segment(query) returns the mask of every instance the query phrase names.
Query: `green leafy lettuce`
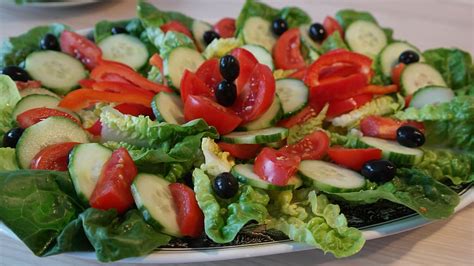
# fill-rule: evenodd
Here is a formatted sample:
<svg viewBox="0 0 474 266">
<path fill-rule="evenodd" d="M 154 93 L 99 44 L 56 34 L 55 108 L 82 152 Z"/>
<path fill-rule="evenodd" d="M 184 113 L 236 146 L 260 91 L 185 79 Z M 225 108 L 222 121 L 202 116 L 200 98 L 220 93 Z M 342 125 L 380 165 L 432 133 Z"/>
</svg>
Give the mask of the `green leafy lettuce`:
<svg viewBox="0 0 474 266">
<path fill-rule="evenodd" d="M 308 244 L 323 250 L 325 252 L 331 252 L 336 257 L 345 257 L 350 256 L 358 252 L 363 246 L 365 242 L 361 232 L 355 228 L 348 227 L 347 221 L 344 215 L 340 213 L 340 209 L 338 205 L 330 204 L 326 196 L 322 195 L 317 196 L 315 191 L 303 191 L 295 192 L 285 191 L 272 195 L 272 200 L 269 206 L 269 210 L 271 217 L 268 221 L 267 228 L 273 228 L 281 231 L 287 235 L 292 240 Z"/>
<path fill-rule="evenodd" d="M 18 65 L 23 62 L 28 55 L 34 51 L 39 50 L 39 45 L 40 41 L 47 33 L 51 33 L 58 37 L 61 33 L 61 32 L 68 28 L 68 27 L 62 24 L 52 24 L 45 26 L 38 26 L 31 29 L 27 32 L 23 34 L 16 37 L 11 37 L 3 41 L 0 47 L 0 68 L 11 65 Z"/>
<path fill-rule="evenodd" d="M 18 101 L 22 98 L 21 97 L 15 83 L 9 76 L 5 75 L 0 75 L 0 96 L 1 94 L 0 101 L 0 134 L 2 135 L 10 129 L 11 129 L 14 123 L 12 116 L 13 109 Z"/>
<path fill-rule="evenodd" d="M 126 29 L 128 33 L 139 38 L 144 29 L 140 21 L 137 17 L 133 19 L 127 20 L 113 21 L 103 20 L 99 22 L 95 25 L 94 32 L 94 39 L 97 44 L 104 39 L 112 35 L 112 27 L 122 27 Z"/>
<path fill-rule="evenodd" d="M 318 115 L 309 119 L 303 123 L 302 124 L 298 124 L 294 126 L 289 129 L 289 134 L 287 140 L 288 144 L 293 144 L 298 142 L 304 138 L 305 136 L 309 135 L 317 130 L 322 129 L 323 122 L 326 117 L 326 114 L 328 109 L 328 105 L 325 105 Z"/>
<path fill-rule="evenodd" d="M 324 40 L 320 48 L 321 54 L 326 53 L 332 50 L 339 49 L 349 49 L 338 31 L 336 31 L 333 33 Z"/>
<path fill-rule="evenodd" d="M 194 19 L 183 14 L 179 12 L 171 11 L 163 11 L 158 9 L 151 4 L 145 1 L 139 1 L 137 7 L 137 13 L 138 17 L 141 21 L 144 27 L 149 27 L 158 28 L 162 25 L 171 21 L 178 21 L 189 29 L 191 30 Z"/>
<path fill-rule="evenodd" d="M 184 34 L 177 32 L 173 31 L 169 31 L 165 33 L 159 28 L 147 27 L 146 31 L 148 38 L 158 50 L 161 57 L 165 59 L 172 50 L 178 47 L 184 46 L 191 48 L 196 49 L 193 40 Z"/>
<path fill-rule="evenodd" d="M 16 154 L 15 149 L 11 148 L 0 148 L 0 171 L 11 171 L 18 170 L 19 168 L 16 157 Z"/>
<path fill-rule="evenodd" d="M 381 199 L 388 200 L 405 206 L 415 211 L 422 216 L 428 219 L 437 219 L 446 218 L 453 214 L 455 208 L 458 204 L 460 200 L 458 194 L 447 186 L 437 181 L 431 177 L 423 170 L 411 169 L 399 169 L 395 178 L 388 182 L 370 189 L 362 190 L 357 192 L 335 193 L 330 193 L 347 201 L 362 204 L 373 203 Z"/>
<path fill-rule="evenodd" d="M 246 185 L 240 187 L 240 192 L 232 199 L 227 202 L 220 201 L 214 194 L 210 179 L 202 169 L 195 169 L 193 173 L 194 189 L 198 203 L 204 214 L 205 218 L 205 229 L 206 235 L 216 243 L 227 243 L 232 241 L 245 224 L 251 221 L 256 221 L 259 223 L 263 223 L 268 214 L 266 207 L 269 201 L 269 196 L 262 190 Z"/>
<path fill-rule="evenodd" d="M 359 11 L 351 9 L 342 9 L 337 12 L 335 16 L 340 25 L 344 28 L 344 30 L 352 23 L 359 20 L 362 20 L 374 23 L 374 24 L 379 25 L 377 21 L 374 16 L 370 13 L 365 11 Z M 387 38 L 387 42 L 390 43 L 393 41 L 393 30 L 389 28 L 382 28 Z"/>
</svg>

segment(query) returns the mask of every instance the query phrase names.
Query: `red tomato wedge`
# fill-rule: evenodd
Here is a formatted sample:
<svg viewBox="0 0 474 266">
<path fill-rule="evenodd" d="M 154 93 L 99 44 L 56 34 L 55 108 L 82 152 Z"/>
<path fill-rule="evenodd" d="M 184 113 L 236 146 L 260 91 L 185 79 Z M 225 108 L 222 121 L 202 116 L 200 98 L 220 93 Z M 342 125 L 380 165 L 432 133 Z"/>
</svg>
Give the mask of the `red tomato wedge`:
<svg viewBox="0 0 474 266">
<path fill-rule="evenodd" d="M 156 53 L 152 55 L 149 60 L 149 64 L 157 68 L 161 71 L 163 70 L 163 60 L 159 54 L 157 53 Z"/>
<path fill-rule="evenodd" d="M 200 118 L 204 119 L 209 125 L 216 127 L 217 131 L 221 134 L 226 134 L 232 132 L 243 120 L 232 111 L 220 105 L 207 97 L 201 96 L 188 95 L 188 97 L 184 105 L 184 114 L 186 121 L 188 121 Z"/>
<path fill-rule="evenodd" d="M 219 142 L 218 144 L 220 148 L 224 151 L 228 152 L 234 157 L 240 159 L 254 159 L 261 148 L 261 145 L 257 144 L 232 144 L 223 142 Z"/>
<path fill-rule="evenodd" d="M 361 120 L 360 124 L 360 128 L 364 136 L 368 136 L 386 139 L 392 140 L 396 140 L 396 132 L 399 127 L 406 125 L 412 126 L 417 128 L 424 133 L 424 126 L 422 123 L 414 121 L 401 121 L 386 117 L 376 116 L 370 116 Z"/>
<path fill-rule="evenodd" d="M 29 80 L 25 82 L 19 81 L 15 81 L 15 83 L 17 87 L 18 90 L 21 90 L 31 88 L 41 88 L 42 85 L 40 81 L 33 80 Z"/>
<path fill-rule="evenodd" d="M 230 54 L 232 55 L 236 58 L 239 63 L 239 69 L 240 67 L 239 75 L 235 83 L 237 87 L 238 94 L 240 93 L 241 89 L 247 82 L 253 70 L 258 63 L 257 59 L 249 51 L 242 48 L 235 48 Z"/>
<path fill-rule="evenodd" d="M 204 230 L 204 216 L 196 200 L 194 191 L 190 188 L 183 184 L 179 183 L 173 183 L 168 186 L 170 190 L 177 210 L 177 221 L 182 235 L 195 238 L 200 237 Z"/>
<path fill-rule="evenodd" d="M 125 148 L 120 148 L 113 152 L 111 157 L 103 166 L 101 174 L 93 191 L 89 202 L 92 208 L 105 210 L 112 209 L 116 209 L 119 214 L 123 213 L 134 205 L 134 202 L 131 191 L 130 186 L 137 174 L 137 169 L 133 161 L 128 152 Z"/>
<path fill-rule="evenodd" d="M 66 142 L 48 146 L 40 151 L 32 160 L 30 166 L 31 169 L 40 170 L 65 171 L 69 170 L 68 169 L 69 152 L 73 149 L 75 145 L 80 144 L 75 142 Z"/>
<path fill-rule="evenodd" d="M 344 38 L 344 32 L 342 27 L 335 18 L 331 17 L 332 16 L 328 16 L 324 19 L 323 24 L 323 26 L 326 32 L 326 37 L 331 35 L 336 31 L 338 31 L 339 32 L 341 37 Z"/>
<path fill-rule="evenodd" d="M 100 48 L 93 42 L 87 39 L 86 37 L 71 31 L 66 30 L 61 33 L 59 40 L 61 51 L 70 55 L 81 61 L 89 70 L 91 70 L 98 65 L 101 60 L 102 52 Z"/>
<path fill-rule="evenodd" d="M 354 97 L 343 100 L 338 100 L 329 102 L 329 107 L 326 114 L 327 119 L 330 119 L 349 112 L 356 109 L 369 102 L 372 100 L 373 96 L 372 94 L 361 94 L 363 95 L 354 96 Z"/>
<path fill-rule="evenodd" d="M 212 59 L 205 61 L 197 70 L 195 74 L 202 82 L 207 85 L 208 89 L 213 98 L 214 92 L 214 91 L 217 86 L 223 79 L 220 73 L 219 66 L 219 60 L 217 59 Z"/>
<path fill-rule="evenodd" d="M 188 95 L 192 95 L 205 96 L 209 98 L 214 98 L 214 89 L 209 87 L 208 85 L 195 74 L 185 69 L 181 82 L 180 87 L 181 98 L 184 103 L 187 99 Z"/>
<path fill-rule="evenodd" d="M 405 67 L 405 64 L 401 63 L 399 63 L 392 69 L 391 76 L 392 83 L 398 86 L 400 86 L 400 81 L 401 75 Z"/>
<path fill-rule="evenodd" d="M 289 179 L 295 174 L 301 161 L 300 157 L 280 151 L 275 150 L 271 148 L 266 147 L 259 153 L 255 160 L 254 167 L 254 171 L 260 178 L 269 182 L 273 184 L 283 186 L 287 184 Z"/>
<path fill-rule="evenodd" d="M 300 111 L 295 115 L 289 118 L 282 120 L 278 122 L 278 126 L 284 127 L 286 128 L 290 128 L 298 124 L 300 124 L 304 122 L 312 117 L 318 116 L 318 112 L 310 106 L 307 106 Z"/>
<path fill-rule="evenodd" d="M 298 28 L 288 30 L 280 36 L 277 41 L 273 50 L 273 56 L 275 63 L 277 69 L 286 69 L 284 70 L 293 69 L 299 69 L 305 67 L 305 62 L 300 50 L 300 38 L 301 40 L 300 31 Z"/>
<path fill-rule="evenodd" d="M 55 109 L 40 107 L 41 108 L 36 108 L 28 110 L 18 115 L 16 119 L 19 126 L 24 129 L 29 127 L 47 118 L 52 117 L 64 117 L 69 119 L 79 125 L 81 125 L 80 121 L 69 113 Z"/>
<path fill-rule="evenodd" d="M 371 160 L 377 160 L 382 158 L 382 150 L 374 148 L 360 149 L 349 149 L 341 147 L 332 147 L 327 151 L 328 155 L 335 163 L 353 170 L 360 171 L 363 165 L 367 162 Z"/>
<path fill-rule="evenodd" d="M 292 145 L 288 145 L 280 149 L 279 151 L 297 156 L 301 158 L 301 160 L 317 160 L 322 158 L 326 153 L 328 149 L 330 144 L 330 140 L 328 136 L 325 132 L 319 130 L 307 136 L 297 143 Z"/>
<path fill-rule="evenodd" d="M 99 102 L 114 103 L 129 103 L 138 104 L 149 107 L 153 98 L 146 95 L 138 93 L 118 93 L 102 91 L 97 91 L 89 89 L 79 89 L 71 92 L 64 97 L 61 101 L 59 106 L 70 110 L 77 111 L 88 107 L 95 103 Z"/>
<path fill-rule="evenodd" d="M 102 128 L 102 124 L 99 119 L 93 125 L 85 129 L 94 136 L 100 136 L 101 134 Z"/>
<path fill-rule="evenodd" d="M 193 40 L 193 37 L 191 33 L 188 28 L 181 23 L 173 20 L 160 26 L 160 29 L 164 32 L 172 31 L 182 33 L 187 36 Z"/>
<path fill-rule="evenodd" d="M 219 34 L 221 38 L 229 38 L 234 37 L 236 29 L 236 20 L 232 18 L 223 18 L 216 23 L 213 28 L 215 32 Z"/>
<path fill-rule="evenodd" d="M 154 97 L 155 93 L 149 90 L 144 89 L 131 84 L 119 82 L 111 81 L 97 81 L 99 82 L 95 82 L 92 86 L 93 89 L 99 91 L 104 91 L 120 93 L 138 93 L 143 94 L 149 97 Z"/>
</svg>

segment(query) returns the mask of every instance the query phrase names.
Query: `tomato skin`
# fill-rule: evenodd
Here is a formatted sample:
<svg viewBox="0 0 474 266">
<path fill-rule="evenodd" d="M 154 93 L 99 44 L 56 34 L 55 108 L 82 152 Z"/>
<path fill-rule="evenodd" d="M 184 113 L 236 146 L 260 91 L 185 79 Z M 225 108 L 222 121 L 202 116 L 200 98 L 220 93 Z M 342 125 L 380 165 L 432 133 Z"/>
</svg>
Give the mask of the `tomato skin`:
<svg viewBox="0 0 474 266">
<path fill-rule="evenodd" d="M 307 69 L 306 67 L 300 69 L 288 76 L 288 78 L 291 78 L 303 80 L 306 75 Z"/>
<path fill-rule="evenodd" d="M 288 145 L 280 149 L 279 151 L 297 156 L 302 160 L 317 160 L 322 158 L 326 153 L 328 149 L 330 144 L 330 140 L 328 136 L 325 132 L 318 130 L 307 136 L 297 143 L 296 144 Z"/>
<path fill-rule="evenodd" d="M 188 121 L 200 118 L 204 119 L 210 126 L 214 126 L 220 134 L 226 134 L 232 132 L 242 121 L 242 119 L 230 110 L 222 106 L 207 97 L 201 96 L 189 95 L 184 105 L 184 112 L 185 120 Z"/>
<path fill-rule="evenodd" d="M 327 152 L 331 160 L 338 164 L 356 171 L 360 171 L 363 165 L 367 162 L 371 160 L 378 160 L 382 158 L 382 150 L 374 148 L 360 149 L 349 149 L 341 147 L 330 147 Z"/>
<path fill-rule="evenodd" d="M 286 128 L 290 128 L 298 124 L 304 123 L 304 122 L 312 117 L 313 117 L 317 116 L 318 112 L 313 108 L 311 106 L 307 106 L 300 111 L 295 115 L 289 118 L 282 120 L 278 122 L 278 126 L 284 127 Z"/>
<path fill-rule="evenodd" d="M 275 60 L 275 64 L 277 69 L 286 69 L 284 70 L 293 69 L 299 69 L 305 67 L 305 62 L 300 50 L 300 32 L 298 28 L 287 30 L 287 31 L 280 36 L 277 41 L 273 50 L 273 56 Z"/>
<path fill-rule="evenodd" d="M 221 38 L 229 38 L 234 37 L 236 29 L 236 20 L 232 18 L 224 18 L 220 20 L 213 26 L 214 31 L 218 33 L 219 34 Z"/>
<path fill-rule="evenodd" d="M 41 88 L 42 85 L 40 81 L 33 80 L 29 80 L 25 82 L 19 81 L 15 81 L 15 83 L 17 87 L 17 89 L 21 91 L 21 90 L 31 88 Z"/>
<path fill-rule="evenodd" d="M 283 186 L 287 184 L 289 179 L 297 172 L 297 169 L 301 160 L 300 157 L 290 154 L 272 149 L 265 146 L 255 159 L 254 167 L 254 171 L 260 178 L 269 182 L 273 184 Z"/>
<path fill-rule="evenodd" d="M 205 83 L 210 91 L 210 93 L 213 97 L 214 91 L 217 86 L 223 79 L 220 73 L 219 66 L 219 60 L 214 58 L 206 61 L 198 68 L 195 74 L 201 81 Z"/>
<path fill-rule="evenodd" d="M 338 100 L 329 102 L 329 106 L 326 115 L 327 119 L 330 119 L 349 112 L 358 108 L 363 105 L 372 100 L 373 96 L 372 94 L 361 94 L 363 95 L 359 95 L 343 100 Z"/>
<path fill-rule="evenodd" d="M 194 191 L 190 188 L 183 184 L 179 183 L 173 183 L 169 185 L 170 191 L 177 209 L 177 221 L 182 235 L 195 238 L 200 237 L 204 230 L 204 215 L 197 202 Z"/>
<path fill-rule="evenodd" d="M 86 128 L 87 131 L 94 136 L 100 136 L 101 134 L 102 128 L 102 124 L 99 118 L 93 125 L 88 128 Z"/>
<path fill-rule="evenodd" d="M 60 102 L 59 106 L 70 110 L 77 111 L 88 107 L 92 104 L 98 102 L 105 102 L 126 103 L 141 104 L 149 108 L 152 100 L 149 96 L 138 93 L 118 93 L 102 91 L 97 91 L 89 89 L 79 89 L 71 92 L 64 97 Z"/>
<path fill-rule="evenodd" d="M 93 208 L 105 210 L 115 208 L 119 214 L 123 213 L 128 209 L 134 205 L 134 202 L 131 191 L 130 186 L 137 174 L 137 169 L 133 161 L 128 152 L 125 148 L 120 148 L 113 152 L 111 157 L 105 164 L 102 169 L 102 171 L 97 183 L 92 193 L 89 203 Z"/>
<path fill-rule="evenodd" d="M 66 171 L 68 170 L 68 166 L 69 154 L 72 149 L 80 143 L 74 142 L 66 142 L 48 146 L 40 151 L 32 160 L 30 165 L 30 169 L 41 170 Z"/>
<path fill-rule="evenodd" d="M 193 40 L 193 37 L 191 33 L 188 28 L 181 23 L 177 21 L 173 20 L 160 26 L 160 29 L 164 32 L 172 31 L 181 33 L 187 36 Z"/>
<path fill-rule="evenodd" d="M 208 85 L 195 74 L 185 69 L 181 82 L 180 86 L 181 98 L 184 104 L 187 99 L 188 95 L 198 95 L 205 96 L 209 98 L 214 98 L 214 89 L 209 87 Z"/>
<path fill-rule="evenodd" d="M 71 31 L 65 30 L 61 34 L 59 39 L 61 51 L 70 55 L 81 61 L 89 70 L 91 70 L 98 65 L 101 60 L 102 56 L 102 52 L 100 48 L 93 42 L 89 40 L 85 37 L 76 33 Z"/>
<path fill-rule="evenodd" d="M 232 50 L 230 54 L 236 58 L 239 63 L 239 69 L 240 67 L 239 75 L 235 82 L 237 89 L 238 95 L 247 82 L 253 70 L 258 63 L 258 60 L 249 51 L 242 48 L 237 48 L 233 50 Z"/>
<path fill-rule="evenodd" d="M 40 108 L 36 108 L 28 110 L 18 115 L 16 119 L 19 126 L 24 129 L 29 127 L 47 118 L 52 117 L 64 117 L 69 119 L 76 123 L 76 124 L 81 125 L 80 121 L 78 120 L 70 114 L 56 109 L 42 107 Z"/>
<path fill-rule="evenodd" d="M 424 133 L 424 127 L 423 123 L 418 122 L 414 121 L 401 121 L 386 117 L 376 116 L 369 116 L 361 120 L 360 124 L 360 128 L 364 136 L 368 136 L 386 139 L 391 140 L 395 140 L 397 135 L 396 132 L 399 127 L 406 125 L 412 126 L 417 128 Z"/>
<path fill-rule="evenodd" d="M 257 144 L 232 144 L 223 142 L 219 142 L 218 145 L 222 150 L 228 152 L 234 157 L 240 159 L 251 159 L 255 158 L 261 147 L 261 145 Z"/>
<path fill-rule="evenodd" d="M 126 103 L 121 103 L 113 108 L 117 110 L 123 114 L 129 115 L 136 116 L 142 115 L 151 117 L 153 120 L 155 116 L 151 108 L 138 104 Z"/>
<path fill-rule="evenodd" d="M 392 83 L 398 86 L 400 86 L 400 81 L 401 75 L 405 67 L 405 64 L 401 63 L 398 63 L 392 70 L 391 75 Z"/>
<path fill-rule="evenodd" d="M 342 27 L 335 18 L 331 17 L 332 16 L 328 16 L 324 19 L 323 23 L 323 27 L 325 28 L 326 33 L 326 37 L 330 36 L 331 35 L 336 31 L 338 31 L 339 32 L 341 37 L 344 38 L 344 31 Z"/>
</svg>

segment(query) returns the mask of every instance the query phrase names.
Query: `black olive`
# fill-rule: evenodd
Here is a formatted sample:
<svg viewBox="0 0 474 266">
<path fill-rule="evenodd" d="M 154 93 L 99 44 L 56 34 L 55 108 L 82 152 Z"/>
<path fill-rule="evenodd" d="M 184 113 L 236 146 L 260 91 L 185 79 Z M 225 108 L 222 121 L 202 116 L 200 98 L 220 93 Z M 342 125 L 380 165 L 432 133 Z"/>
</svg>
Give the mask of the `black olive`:
<svg viewBox="0 0 474 266">
<path fill-rule="evenodd" d="M 50 33 L 48 33 L 41 39 L 40 44 L 40 49 L 45 50 L 51 50 L 60 51 L 60 46 L 58 40 L 56 36 Z"/>
<path fill-rule="evenodd" d="M 326 31 L 323 25 L 319 23 L 315 23 L 311 25 L 309 29 L 309 35 L 312 40 L 316 42 L 320 42 L 323 41 L 326 35 Z"/>
<path fill-rule="evenodd" d="M 397 129 L 397 141 L 400 145 L 413 148 L 414 147 L 418 147 L 422 146 L 425 142 L 425 137 L 423 133 L 418 129 L 412 126 L 402 126 Z"/>
<path fill-rule="evenodd" d="M 218 85 L 215 91 L 215 95 L 217 102 L 223 106 L 227 107 L 233 105 L 237 97 L 237 92 L 236 85 L 232 82 L 226 81 L 228 80 L 222 80 Z"/>
<path fill-rule="evenodd" d="M 407 64 L 407 65 L 409 64 L 418 62 L 420 59 L 418 53 L 415 53 L 417 52 L 411 50 L 407 50 L 407 51 L 402 52 L 399 57 L 399 63 Z"/>
<path fill-rule="evenodd" d="M 216 32 L 211 30 L 204 32 L 203 37 L 204 42 L 208 45 L 215 39 L 220 39 L 220 35 Z"/>
<path fill-rule="evenodd" d="M 225 172 L 216 176 L 216 177 L 213 183 L 213 187 L 214 191 L 220 198 L 227 199 L 231 198 L 236 195 L 239 189 L 239 185 L 237 180 L 231 173 Z"/>
<path fill-rule="evenodd" d="M 361 174 L 368 179 L 373 182 L 382 183 L 387 182 L 393 179 L 396 173 L 396 167 L 391 161 L 385 160 L 373 160 L 366 162 L 363 166 L 361 170 Z"/>
<path fill-rule="evenodd" d="M 95 35 L 93 30 L 92 30 L 88 32 L 86 36 L 86 38 L 93 42 L 95 42 L 95 37 L 94 37 Z"/>
<path fill-rule="evenodd" d="M 111 33 L 114 35 L 119 34 L 127 34 L 128 32 L 124 27 L 116 26 L 111 29 Z"/>
<path fill-rule="evenodd" d="M 239 63 L 235 57 L 231 55 L 226 55 L 220 59 L 220 72 L 223 78 L 228 81 L 231 82 L 235 80 L 236 80 L 239 75 L 240 70 Z"/>
<path fill-rule="evenodd" d="M 188 173 L 183 176 L 183 180 L 185 184 L 186 185 L 191 188 L 194 188 L 194 186 L 192 172 L 190 172 Z"/>
<path fill-rule="evenodd" d="M 288 26 L 287 21 L 281 18 L 276 18 L 272 23 L 272 29 L 274 33 L 275 34 L 279 36 L 281 35 L 288 30 Z"/>
<path fill-rule="evenodd" d="M 8 66 L 4 68 L 3 68 L 1 72 L 2 74 L 7 75 L 13 80 L 16 81 L 26 82 L 31 79 L 29 75 L 24 69 L 17 66 Z"/>
<path fill-rule="evenodd" d="M 3 146 L 6 147 L 15 148 L 18 141 L 22 134 L 24 130 L 21 128 L 14 128 L 5 133 L 5 134 L 3 138 Z"/>
</svg>

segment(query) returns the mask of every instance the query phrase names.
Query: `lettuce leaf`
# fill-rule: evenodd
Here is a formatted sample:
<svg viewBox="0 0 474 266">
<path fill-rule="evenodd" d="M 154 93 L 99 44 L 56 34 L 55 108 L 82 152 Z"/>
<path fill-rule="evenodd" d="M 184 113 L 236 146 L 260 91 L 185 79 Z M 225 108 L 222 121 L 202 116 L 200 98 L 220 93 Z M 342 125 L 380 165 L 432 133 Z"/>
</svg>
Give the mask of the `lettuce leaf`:
<svg viewBox="0 0 474 266">
<path fill-rule="evenodd" d="M 144 27 L 149 27 L 158 28 L 162 25 L 168 22 L 173 21 L 178 21 L 189 29 L 191 30 L 194 19 L 183 14 L 179 12 L 171 11 L 163 11 L 158 9 L 153 5 L 145 1 L 139 1 L 137 5 L 137 13 L 138 17 L 141 21 Z"/>
<path fill-rule="evenodd" d="M 281 231 L 287 235 L 292 240 L 308 244 L 327 252 L 331 252 L 336 257 L 345 257 L 350 256 L 358 252 L 363 246 L 365 242 L 361 232 L 355 228 L 348 227 L 347 221 L 344 215 L 340 213 L 340 209 L 338 205 L 330 204 L 326 196 L 322 195 L 317 196 L 315 191 L 309 191 L 308 193 L 284 191 L 272 196 L 272 200 L 269 206 L 269 210 L 271 217 L 268 221 L 267 228 L 273 228 Z M 292 193 L 302 193 L 299 197 Z"/>
<path fill-rule="evenodd" d="M 234 49 L 239 47 L 243 45 L 242 41 L 240 39 L 232 38 L 219 38 L 221 39 L 216 39 L 209 44 L 205 49 L 203 52 L 203 56 L 208 59 L 214 58 L 218 58 L 222 57 L 233 50 Z"/>
<path fill-rule="evenodd" d="M 338 31 L 336 31 L 333 33 L 324 40 L 321 46 L 321 54 L 323 54 L 336 49 L 349 49 L 347 45 L 343 39 Z"/>
<path fill-rule="evenodd" d="M 309 119 L 303 123 L 302 124 L 298 124 L 290 128 L 289 131 L 288 139 L 287 140 L 288 144 L 292 144 L 296 143 L 301 140 L 306 136 L 314 132 L 319 129 L 322 129 L 323 122 L 326 117 L 326 114 L 328 109 L 328 105 L 325 105 L 318 115 Z"/>
<path fill-rule="evenodd" d="M 0 74 L 0 96 L 1 94 L 0 101 L 0 135 L 2 135 L 6 132 L 11 129 L 14 123 L 12 116 L 13 109 L 18 101 L 22 98 L 21 97 L 14 81 L 10 77 L 6 75 Z"/>
<path fill-rule="evenodd" d="M 228 202 L 220 201 L 214 194 L 212 187 L 210 178 L 206 175 L 204 171 L 200 169 L 195 169 L 193 173 L 194 189 L 198 203 L 205 216 L 205 229 L 206 235 L 216 243 L 227 243 L 232 241 L 240 230 L 250 221 L 256 221 L 259 223 L 263 223 L 268 214 L 266 207 L 269 201 L 269 196 L 262 190 L 257 189 L 247 185 L 241 186 L 239 194 Z"/>
<path fill-rule="evenodd" d="M 0 171 L 10 171 L 19 170 L 19 167 L 17 162 L 15 149 L 11 148 L 0 148 Z"/>
</svg>

